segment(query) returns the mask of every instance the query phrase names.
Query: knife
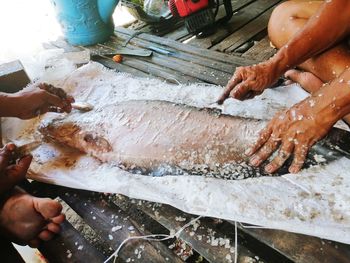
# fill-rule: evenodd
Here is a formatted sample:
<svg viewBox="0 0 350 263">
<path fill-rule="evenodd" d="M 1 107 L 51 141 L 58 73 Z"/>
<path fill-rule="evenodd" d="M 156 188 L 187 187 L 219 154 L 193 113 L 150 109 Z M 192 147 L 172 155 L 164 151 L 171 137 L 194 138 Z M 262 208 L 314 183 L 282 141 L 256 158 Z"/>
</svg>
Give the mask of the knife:
<svg viewBox="0 0 350 263">
<path fill-rule="evenodd" d="M 15 151 L 15 156 L 18 158 L 22 158 L 24 156 L 31 154 L 31 152 L 37 148 L 41 145 L 42 145 L 42 141 L 34 141 L 27 143 L 16 148 Z"/>
</svg>

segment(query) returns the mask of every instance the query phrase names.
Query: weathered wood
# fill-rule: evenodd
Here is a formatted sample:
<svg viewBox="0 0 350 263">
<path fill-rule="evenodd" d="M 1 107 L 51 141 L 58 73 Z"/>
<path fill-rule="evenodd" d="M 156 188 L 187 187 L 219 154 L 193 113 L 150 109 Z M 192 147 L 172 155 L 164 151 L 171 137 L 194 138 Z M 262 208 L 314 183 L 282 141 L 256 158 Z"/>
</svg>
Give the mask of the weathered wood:
<svg viewBox="0 0 350 263">
<path fill-rule="evenodd" d="M 231 74 L 237 65 L 221 62 L 216 60 L 203 57 L 199 57 L 190 53 L 181 51 L 167 46 L 166 50 L 172 53 L 167 56 L 167 59 L 175 58 L 202 66 L 226 72 Z M 164 49 L 163 45 L 156 44 L 140 39 L 135 39 L 130 42 L 133 44 L 146 49 L 150 46 L 153 46 L 159 48 Z M 109 46 L 113 49 L 116 49 L 121 42 L 117 40 L 113 42 L 108 42 L 105 44 Z M 127 37 L 125 35 L 119 34 L 119 38 Z M 142 57 L 138 59 L 143 59 Z M 158 52 L 153 52 L 156 53 Z"/>
<path fill-rule="evenodd" d="M 274 10 L 274 6 L 266 11 L 258 17 L 246 25 L 238 31 L 232 34 L 228 37 L 212 48 L 212 49 L 222 51 L 231 52 L 233 51 L 240 46 L 251 39 L 257 34 L 260 32 L 265 30 L 270 17 L 273 10 Z"/>
<path fill-rule="evenodd" d="M 107 67 L 107 68 L 114 69 L 119 72 L 124 72 L 129 73 L 135 75 L 139 77 L 148 77 L 150 76 L 146 73 L 137 69 L 126 66 L 121 63 L 117 63 L 112 60 L 113 59 L 108 58 L 104 58 L 100 57 L 102 58 L 96 58 L 94 59 L 95 61 L 100 63 Z"/>
<path fill-rule="evenodd" d="M 210 262 L 231 262 L 234 258 L 234 229 L 232 229 L 231 233 L 224 233 L 213 223 L 203 218 L 199 220 L 184 230 L 179 237 L 187 243 L 201 255 Z M 124 197 L 113 200 L 118 206 L 125 210 L 128 215 L 132 210 L 139 209 L 171 231 L 177 231 L 184 225 L 197 216 L 187 214 L 171 206 L 142 201 L 137 201 L 132 204 L 128 198 Z M 239 244 L 238 262 L 258 262 L 256 259 L 256 255 L 253 254 L 241 244 Z M 264 262 L 262 259 L 259 262 Z"/>
<path fill-rule="evenodd" d="M 113 63 L 118 64 L 121 66 L 127 66 L 130 73 L 130 68 L 133 68 L 136 74 L 135 70 L 148 74 L 148 76 L 153 76 L 161 78 L 165 80 L 170 83 L 179 84 L 177 83 L 187 84 L 195 82 L 200 82 L 201 80 L 197 78 L 186 75 L 175 70 L 160 66 L 154 63 L 151 58 L 146 58 L 124 55 L 122 63 L 117 63 L 106 57 L 105 58 L 109 60 L 110 67 Z M 102 49 L 99 47 L 91 47 L 89 48 L 92 54 L 97 54 L 105 52 L 113 52 L 113 50 L 116 50 L 117 46 L 120 46 L 121 40 L 117 43 L 113 41 L 104 44 Z M 99 60 L 99 58 L 94 55 L 93 58 L 95 60 Z M 140 48 L 133 46 L 132 48 L 136 50 Z M 128 47 L 132 46 L 129 43 Z M 116 68 L 119 65 L 115 65 Z"/>
<path fill-rule="evenodd" d="M 348 245 L 332 242 L 309 236 L 276 230 L 253 228 L 245 228 L 240 225 L 239 228 L 250 235 L 271 247 L 272 247 L 291 260 L 301 263 L 320 262 L 327 262 L 348 263 L 350 260 L 350 250 Z"/>
<path fill-rule="evenodd" d="M 226 64 L 227 68 L 232 68 L 232 70 L 227 70 L 231 73 L 229 73 L 216 69 L 215 70 L 215 66 L 208 67 L 205 62 L 194 61 L 181 59 L 181 57 L 186 57 L 186 54 L 174 53 L 177 51 L 169 50 L 175 54 L 173 55 L 165 55 L 154 52 L 152 57 L 141 57 L 136 60 L 132 58 L 124 60 L 122 64 L 130 65 L 130 63 L 134 62 L 133 65 L 139 69 L 142 68 L 142 64 L 137 63 L 140 61 L 145 61 L 162 67 L 164 70 L 159 72 L 158 69 L 152 71 L 153 66 L 149 68 L 143 68 L 147 71 L 150 71 L 157 76 L 162 77 L 169 71 L 169 77 L 177 78 L 178 73 L 171 73 L 171 71 L 181 73 L 180 78 L 185 79 L 181 76 L 189 76 L 193 80 L 197 80 L 215 84 L 220 85 L 225 85 L 231 76 L 234 69 L 235 68 Z M 140 44 L 140 40 L 138 43 L 143 47 L 147 47 L 149 44 L 146 42 Z M 220 64 L 214 61 L 211 61 L 211 65 Z M 110 45 L 109 43 L 105 43 L 106 45 Z"/>
<path fill-rule="evenodd" d="M 103 262 L 107 257 L 105 256 L 91 245 L 91 244 L 80 235 L 78 231 L 73 228 L 69 222 L 65 221 L 61 226 L 62 232 L 53 239 L 47 242 L 42 242 L 42 243 L 39 249 L 42 254 L 47 258 L 50 263 L 74 262 L 78 263 L 79 262 L 83 263 L 88 261 L 93 262 Z"/>
<path fill-rule="evenodd" d="M 144 22 L 139 20 L 136 20 L 135 22 L 128 26 L 129 29 L 136 30 L 140 30 L 146 26 L 147 26 L 147 23 Z"/>
<path fill-rule="evenodd" d="M 129 216 L 122 211 L 116 206 L 107 201 L 99 194 L 90 193 L 86 191 L 62 190 L 58 190 L 57 192 L 66 203 L 71 207 L 102 237 L 103 237 L 110 246 L 115 250 L 127 237 L 145 235 L 144 231 L 138 228 L 131 221 Z M 166 258 L 171 262 L 182 262 L 179 258 L 168 249 L 163 243 L 157 242 L 152 244 L 147 241 L 136 239 L 128 242 L 124 245 L 119 254 L 119 257 L 123 262 L 131 260 L 134 262 L 163 262 L 167 261 Z M 134 252 L 138 249 L 138 253 Z"/>
<path fill-rule="evenodd" d="M 269 38 L 266 36 L 247 51 L 243 54 L 242 53 L 242 57 L 253 58 L 260 62 L 266 60 L 275 54 L 277 51 L 275 48 L 271 47 Z"/>
<path fill-rule="evenodd" d="M 164 37 L 175 40 L 179 40 L 185 38 L 186 36 L 190 37 L 191 36 L 188 32 L 188 31 L 184 25 L 182 26 L 178 29 L 175 31 L 170 32 L 164 35 L 163 37 Z"/>
<path fill-rule="evenodd" d="M 152 61 L 136 59 L 131 57 L 124 59 L 123 64 L 136 68 L 143 71 L 143 72 L 147 73 L 151 76 L 159 77 L 165 80 L 170 83 L 177 84 L 179 83 L 184 84 L 188 84 L 198 82 L 200 82 L 200 79 L 186 75 L 182 73 L 182 74 L 177 71 L 155 64 L 151 63 Z"/>
<path fill-rule="evenodd" d="M 216 32 L 208 37 L 204 38 L 194 38 L 187 42 L 189 44 L 194 46 L 208 49 L 217 44 L 228 36 L 241 28 L 245 25 L 276 4 L 280 2 L 280 0 L 259 0 L 261 1 L 256 1 L 246 6 L 233 16 L 231 20 L 227 24 L 222 26 L 218 28 Z"/>
<path fill-rule="evenodd" d="M 144 33 L 137 36 L 136 39 L 140 39 L 148 41 L 155 44 L 162 45 L 164 49 L 171 48 L 175 49 L 182 52 L 195 55 L 201 58 L 205 58 L 210 59 L 224 63 L 236 65 L 248 65 L 255 62 L 253 59 L 253 61 L 245 58 L 241 58 L 240 56 L 236 56 L 233 54 L 226 54 L 219 52 L 211 50 L 204 50 L 204 49 L 191 46 L 180 43 L 171 39 L 159 37 Z M 116 34 L 121 33 L 125 33 L 123 34 L 129 35 L 133 34 L 135 31 L 128 30 L 123 28 L 117 27 L 116 30 Z"/>
</svg>

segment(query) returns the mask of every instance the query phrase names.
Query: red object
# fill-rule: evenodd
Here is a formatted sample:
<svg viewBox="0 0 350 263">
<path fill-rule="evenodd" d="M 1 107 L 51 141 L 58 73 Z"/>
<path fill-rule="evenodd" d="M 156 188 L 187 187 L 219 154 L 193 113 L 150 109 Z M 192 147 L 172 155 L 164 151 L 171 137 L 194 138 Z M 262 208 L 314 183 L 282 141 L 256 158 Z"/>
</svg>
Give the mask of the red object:
<svg viewBox="0 0 350 263">
<path fill-rule="evenodd" d="M 169 0 L 169 1 L 168 5 L 174 17 L 175 16 L 179 15 L 181 17 L 186 17 L 202 9 L 203 9 L 207 8 L 209 4 L 209 0 Z"/>
</svg>

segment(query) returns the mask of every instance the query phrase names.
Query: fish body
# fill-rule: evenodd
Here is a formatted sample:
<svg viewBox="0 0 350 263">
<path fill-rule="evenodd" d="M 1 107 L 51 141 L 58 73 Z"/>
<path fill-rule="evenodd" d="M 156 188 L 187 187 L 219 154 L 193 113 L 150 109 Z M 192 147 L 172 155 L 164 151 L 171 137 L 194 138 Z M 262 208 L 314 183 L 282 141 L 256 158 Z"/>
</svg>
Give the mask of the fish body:
<svg viewBox="0 0 350 263">
<path fill-rule="evenodd" d="M 247 119 L 220 114 L 210 109 L 203 109 L 162 101 L 128 101 L 110 105 L 106 105 L 101 108 L 97 108 L 85 113 L 74 112 L 68 115 L 63 119 L 56 119 L 42 126 L 40 130 L 44 136 L 62 144 L 69 146 L 91 155 L 103 162 L 116 163 L 120 164 L 127 168 L 140 167 L 147 170 L 153 170 L 158 167 L 166 165 L 186 170 L 192 170 L 199 167 L 205 170 L 214 170 L 231 163 L 242 163 L 245 159 L 244 153 L 247 147 L 256 139 L 258 131 L 263 127 L 264 123 L 256 120 Z"/>
</svg>

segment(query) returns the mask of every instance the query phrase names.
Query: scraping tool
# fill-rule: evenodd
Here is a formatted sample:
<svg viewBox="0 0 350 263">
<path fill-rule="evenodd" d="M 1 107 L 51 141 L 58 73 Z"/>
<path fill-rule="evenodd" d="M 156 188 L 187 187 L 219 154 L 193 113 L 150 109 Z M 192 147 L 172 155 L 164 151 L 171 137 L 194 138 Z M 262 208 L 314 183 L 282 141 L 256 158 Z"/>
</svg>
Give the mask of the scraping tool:
<svg viewBox="0 0 350 263">
<path fill-rule="evenodd" d="M 39 147 L 42 143 L 42 141 L 33 141 L 28 143 L 27 143 L 16 148 L 15 153 L 15 155 L 19 158 L 20 158 L 29 154 L 31 154 L 32 151 Z"/>
<path fill-rule="evenodd" d="M 93 105 L 89 103 L 85 102 L 75 102 L 71 104 L 72 108 L 80 111 L 87 112 L 92 110 L 93 109 Z"/>
</svg>

